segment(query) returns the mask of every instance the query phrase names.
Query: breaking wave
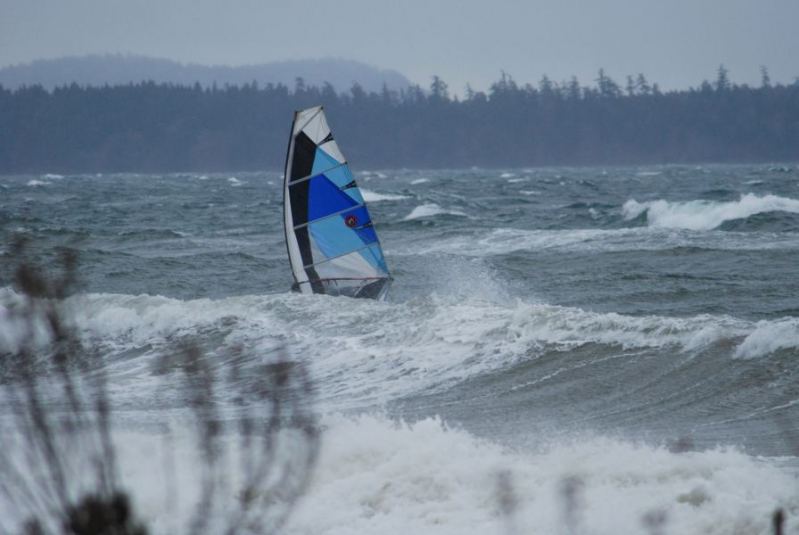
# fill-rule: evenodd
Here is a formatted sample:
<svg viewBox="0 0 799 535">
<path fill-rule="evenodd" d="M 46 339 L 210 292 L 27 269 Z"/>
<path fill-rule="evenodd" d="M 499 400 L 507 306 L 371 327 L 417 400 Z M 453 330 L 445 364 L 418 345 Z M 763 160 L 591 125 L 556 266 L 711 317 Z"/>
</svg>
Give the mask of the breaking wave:
<svg viewBox="0 0 799 535">
<path fill-rule="evenodd" d="M 416 207 L 407 215 L 402 219 L 406 221 L 410 220 L 434 217 L 439 215 L 466 216 L 465 212 L 445 209 L 435 203 L 428 203 Z"/>
<path fill-rule="evenodd" d="M 725 533 L 770 534 L 771 513 L 778 507 L 791 507 L 799 497 L 795 476 L 774 460 L 750 456 L 737 449 L 717 447 L 709 450 L 674 452 L 663 446 L 587 434 L 513 449 L 447 425 L 435 416 L 410 423 L 380 415 L 342 416 L 324 417 L 321 452 L 309 486 L 282 532 L 292 535 L 308 534 L 335 535 L 430 533 L 449 535 L 497 533 L 562 533 L 565 527 L 598 535 L 649 532 L 646 517 L 657 516 L 663 520 L 661 532 L 685 534 Z M 193 515 L 197 497 L 192 490 L 202 487 L 199 452 L 188 434 L 179 430 L 167 441 L 138 431 L 115 434 L 120 464 L 142 518 L 159 533 L 173 532 Z"/>
<path fill-rule="evenodd" d="M 396 194 L 379 193 L 360 188 L 362 194 L 365 201 L 368 202 L 394 201 L 406 199 L 410 197 L 404 195 Z"/>
<path fill-rule="evenodd" d="M 483 232 L 456 235 L 443 240 L 436 237 L 419 241 L 392 252 L 410 254 L 444 253 L 471 256 L 485 256 L 506 254 L 516 251 L 535 251 L 548 250 L 571 251 L 598 251 L 607 252 L 660 250 L 687 247 L 720 250 L 786 250 L 799 248 L 799 233 L 759 233 L 711 231 L 703 233 L 688 232 L 682 229 L 668 229 L 648 227 L 635 227 L 618 229 L 579 229 L 533 230 L 509 228 L 497 228 Z"/>
<path fill-rule="evenodd" d="M 652 227 L 671 228 L 694 230 L 709 230 L 717 228 L 725 222 L 740 219 L 744 219 L 757 214 L 771 212 L 780 212 L 799 213 L 799 200 L 773 195 L 758 196 L 750 193 L 741 196 L 738 201 L 718 202 L 703 200 L 696 200 L 681 202 L 673 202 L 659 200 L 640 203 L 633 199 L 627 201 L 622 208 L 623 215 L 626 220 L 633 220 L 645 213 L 648 225 Z"/>
<path fill-rule="evenodd" d="M 740 358 L 753 358 L 765 356 L 780 350 L 787 349 L 799 348 L 799 318 L 784 318 L 776 321 L 760 321 L 755 324 L 754 329 L 735 350 L 734 356 Z"/>
<path fill-rule="evenodd" d="M 435 417 L 408 424 L 373 415 L 352 419 L 337 417 L 328 420 L 319 466 L 308 492 L 285 529 L 288 534 L 312 533 L 344 535 L 366 533 L 396 534 L 413 533 L 462 534 L 504 533 L 561 533 L 570 524 L 575 532 L 586 530 L 597 535 L 647 532 L 645 517 L 662 513 L 665 533 L 697 534 L 712 533 L 770 533 L 770 516 L 776 506 L 785 506 L 797 500 L 796 478 L 778 467 L 730 448 L 674 453 L 663 447 L 600 437 L 586 437 L 547 445 L 537 451 L 508 449 L 458 429 L 449 428 Z M 573 482 L 576 495 L 572 512 L 566 503 L 566 482 Z M 513 513 L 503 513 L 502 499 L 514 501 Z"/>
<path fill-rule="evenodd" d="M 212 349 L 241 346 L 251 348 L 254 353 L 270 352 L 285 344 L 296 357 L 307 360 L 319 385 L 322 399 L 332 407 L 380 404 L 420 392 L 436 392 L 466 379 L 528 362 L 550 351 L 566 351 L 587 345 L 622 349 L 645 349 L 697 353 L 718 346 L 732 358 L 765 357 L 782 349 L 799 347 L 799 322 L 791 319 L 754 322 L 723 316 L 702 315 L 685 318 L 598 313 L 575 308 L 515 301 L 507 304 L 440 297 L 416 298 L 403 303 L 349 302 L 343 310 L 341 299 L 287 294 L 213 299 L 182 300 L 150 295 L 91 294 L 70 298 L 67 304 L 75 310 L 75 321 L 85 339 L 108 353 L 121 370 L 148 364 L 150 358 L 187 336 Z M 15 328 L 0 315 L 0 347 L 13 347 Z M 16 294 L 6 289 L 0 305 L 12 307 Z"/>
</svg>

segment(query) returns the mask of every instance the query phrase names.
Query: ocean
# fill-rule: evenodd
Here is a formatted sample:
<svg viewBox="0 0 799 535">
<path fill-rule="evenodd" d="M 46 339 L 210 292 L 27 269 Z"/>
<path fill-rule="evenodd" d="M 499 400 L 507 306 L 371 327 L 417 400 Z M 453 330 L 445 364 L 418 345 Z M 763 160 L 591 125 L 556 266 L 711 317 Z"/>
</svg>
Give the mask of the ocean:
<svg viewBox="0 0 799 535">
<path fill-rule="evenodd" d="M 320 455 L 309 487 L 282 531 L 288 534 L 513 533 L 769 533 L 773 510 L 786 508 L 791 529 L 799 528 L 799 370 L 799 166 L 756 164 L 642 167 L 355 171 L 395 279 L 387 302 L 293 294 L 282 225 L 281 173 L 144 174 L 0 176 L 0 261 L 0 305 L 8 307 L 19 297 L 11 283 L 11 235 L 28 236 L 33 259 L 51 266 L 56 248 L 67 246 L 79 252 L 79 288 L 73 297 L 75 324 L 85 344 L 100 351 L 106 362 L 123 476 L 141 515 L 157 533 L 166 533 L 193 509 L 190 489 L 178 505 L 164 498 L 164 428 L 179 427 L 191 403 L 184 390 L 168 388 L 175 375 L 156 370 L 156 360 L 179 340 L 190 339 L 218 359 L 234 347 L 255 360 L 282 350 L 306 365 L 314 388 L 313 405 L 322 429 Z M 175 479 L 187 488 L 196 477 L 190 441 L 172 440 Z M 16 336 L 0 313 L 0 346 Z M 222 395 L 216 403 L 232 412 L 242 400 Z M 509 488 L 514 496 L 509 510 L 498 497 Z"/>
</svg>

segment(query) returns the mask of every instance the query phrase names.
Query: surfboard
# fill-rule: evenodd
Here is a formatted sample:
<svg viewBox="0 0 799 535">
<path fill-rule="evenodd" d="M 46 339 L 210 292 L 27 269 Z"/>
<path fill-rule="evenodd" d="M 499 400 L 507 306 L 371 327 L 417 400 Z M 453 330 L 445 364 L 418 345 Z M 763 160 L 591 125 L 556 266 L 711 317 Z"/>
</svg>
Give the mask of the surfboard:
<svg viewBox="0 0 799 535">
<path fill-rule="evenodd" d="M 380 299 L 385 299 L 392 279 L 367 206 L 346 160 L 333 137 L 321 105 L 295 112 L 287 152 L 284 179 L 284 230 L 289 259 L 295 282 L 292 289 L 300 292 Z"/>
</svg>

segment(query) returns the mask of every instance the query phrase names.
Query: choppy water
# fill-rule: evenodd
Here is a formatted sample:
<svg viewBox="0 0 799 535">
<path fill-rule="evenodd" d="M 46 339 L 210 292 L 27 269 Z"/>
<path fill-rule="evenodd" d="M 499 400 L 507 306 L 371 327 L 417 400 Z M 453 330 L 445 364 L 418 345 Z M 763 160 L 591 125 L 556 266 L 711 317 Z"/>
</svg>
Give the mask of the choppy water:
<svg viewBox="0 0 799 535">
<path fill-rule="evenodd" d="M 794 469 L 799 430 L 799 165 L 734 166 L 361 172 L 358 176 L 395 278 L 389 303 L 292 294 L 281 221 L 281 179 L 278 173 L 0 177 L 0 231 L 30 235 L 37 257 L 46 264 L 58 245 L 80 250 L 83 288 L 75 300 L 82 334 L 109 356 L 112 393 L 129 429 L 144 430 L 187 407 L 180 395 L 155 397 L 154 356 L 186 334 L 211 350 L 242 345 L 265 354 L 286 343 L 293 356 L 308 363 L 318 391 L 317 404 L 328 428 L 314 485 L 290 524 L 289 533 L 485 533 L 504 529 L 491 493 L 498 469 L 511 472 L 521 502 L 517 522 L 522 530 L 555 534 L 563 524 L 558 488 L 565 476 L 576 475 L 584 481 L 583 516 L 592 533 L 635 533 L 648 511 L 666 511 L 668 533 L 766 532 L 769 512 L 779 505 L 796 507 L 799 491 Z M 171 513 L 154 497 L 142 502 L 156 524 Z M 7 269 L 2 271 L 0 300 L 14 300 Z M 688 453 L 671 453 L 666 446 L 679 438 L 693 445 Z"/>
</svg>

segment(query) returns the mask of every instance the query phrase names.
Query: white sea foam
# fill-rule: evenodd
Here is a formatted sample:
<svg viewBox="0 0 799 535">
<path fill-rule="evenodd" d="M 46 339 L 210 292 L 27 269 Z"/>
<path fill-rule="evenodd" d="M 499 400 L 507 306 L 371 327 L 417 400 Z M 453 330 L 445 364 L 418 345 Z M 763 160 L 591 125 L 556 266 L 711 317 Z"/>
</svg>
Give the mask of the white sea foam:
<svg viewBox="0 0 799 535">
<path fill-rule="evenodd" d="M 521 178 L 512 178 L 507 180 L 508 183 L 520 183 L 529 181 L 529 178 L 523 177 Z"/>
<path fill-rule="evenodd" d="M 659 200 L 640 203 L 633 199 L 627 201 L 623 206 L 622 211 L 626 220 L 633 220 L 645 212 L 649 226 L 665 228 L 679 228 L 693 230 L 708 230 L 716 228 L 726 221 L 746 218 L 756 214 L 777 211 L 795 213 L 799 213 L 799 200 L 772 195 L 760 196 L 746 193 L 738 201 L 726 202 L 719 202 L 703 200 L 697 200 L 682 202 L 673 202 Z"/>
<path fill-rule="evenodd" d="M 368 202 L 394 201 L 406 199 L 410 197 L 403 195 L 397 194 L 379 193 L 360 188 L 362 194 L 365 201 Z"/>
<path fill-rule="evenodd" d="M 400 303 L 356 302 L 347 310 L 340 310 L 340 300 L 328 297 L 287 295 L 230 297 L 222 300 L 201 299 L 188 301 L 149 295 L 90 294 L 74 298 L 80 326 L 95 339 L 113 340 L 123 344 L 139 345 L 197 332 L 230 320 L 241 336 L 250 336 L 263 329 L 271 335 L 283 328 L 294 333 L 294 339 L 310 349 L 312 342 L 328 331 L 344 335 L 342 329 L 352 325 L 343 339 L 342 354 L 358 346 L 366 348 L 374 343 L 374 350 L 403 359 L 409 342 L 422 348 L 437 342 L 452 344 L 451 356 L 482 343 L 492 343 L 491 353 L 522 354 L 537 344 L 567 344 L 603 343 L 638 348 L 672 346 L 696 349 L 723 339 L 766 336 L 768 330 L 797 334 L 798 320 L 766 320 L 755 323 L 726 316 L 701 315 L 688 318 L 653 316 L 630 316 L 614 313 L 597 313 L 576 308 L 516 301 L 504 305 L 482 300 L 467 301 L 437 297 Z M 312 351 L 330 352 L 337 346 L 327 341 Z M 379 316 L 379 323 L 363 321 L 375 315 Z M 423 353 L 444 352 L 443 346 L 437 350 Z M 372 351 L 366 351 L 365 357 L 370 360 Z"/>
<path fill-rule="evenodd" d="M 128 414 L 111 412 L 111 438 L 114 446 L 115 478 L 130 499 L 136 522 L 143 522 L 150 533 L 186 533 L 191 531 L 189 523 L 197 518 L 202 492 L 209 484 L 204 478 L 204 469 L 209 467 L 203 445 L 182 414 L 160 423 L 159 429 L 170 429 L 170 433 L 125 430 Z M 230 525 L 232 513 L 239 511 L 244 482 L 253 479 L 269 487 L 279 487 L 269 503 L 255 502 L 267 512 L 275 513 L 282 510 L 279 493 L 302 486 L 302 481 L 306 441 L 296 433 L 282 430 L 272 436 L 268 457 L 278 466 L 288 468 L 275 486 L 275 478 L 260 479 L 244 467 L 256 462 L 266 448 L 256 432 L 245 441 L 232 434 L 220 434 L 214 441 L 213 453 L 217 463 L 216 484 L 226 483 L 201 510 L 207 521 L 201 533 L 225 533 Z M 6 531 L 8 527 L 29 521 L 32 513 L 46 526 L 59 526 L 62 519 L 57 517 L 60 508 L 51 509 L 37 500 L 19 499 L 30 489 L 47 489 L 45 477 L 39 465 L 44 461 L 24 451 L 32 442 L 13 432 L 15 425 L 3 425 L 3 459 L 14 461 L 13 471 L 4 467 L 3 474 L 14 474 L 15 486 L 0 494 L 0 517 L 5 533 L 24 533 L 23 529 Z M 64 451 L 63 444 L 81 444 L 77 439 L 58 441 L 62 437 L 56 436 L 56 444 L 60 450 L 54 457 L 62 460 L 60 468 L 69 474 L 63 488 L 65 497 L 74 502 L 91 489 L 99 490 L 94 454 L 100 446 L 92 446 Z M 85 437 L 84 444 L 93 444 L 94 435 Z M 261 519 L 269 521 L 271 515 L 265 514 Z M 51 423 L 53 427 L 65 432 L 63 428 Z M 48 533 L 62 532 L 56 528 Z M 12 502 L 8 497 L 18 498 Z"/>
<path fill-rule="evenodd" d="M 515 174 L 513 173 L 508 172 L 504 172 L 500 174 L 500 178 L 511 178 L 515 176 Z"/>
<path fill-rule="evenodd" d="M 428 203 L 416 207 L 407 215 L 402 220 L 410 220 L 433 217 L 439 215 L 443 215 L 466 216 L 466 214 L 460 211 L 445 209 L 434 203 Z"/>
<path fill-rule="evenodd" d="M 799 249 L 799 233 L 760 233 L 709 231 L 700 233 L 679 229 L 668 229 L 652 227 L 636 227 L 619 229 L 585 229 L 535 230 L 500 228 L 454 236 L 444 240 L 438 239 L 422 240 L 394 250 L 394 254 L 414 254 L 441 253 L 480 257 L 507 254 L 514 251 L 532 251 L 551 250 L 585 252 L 606 251 L 610 252 L 662 250 L 678 247 L 693 247 L 720 250 L 782 250 Z"/>
<path fill-rule="evenodd" d="M 339 418 L 328 421 L 318 467 L 309 491 L 290 520 L 286 532 L 290 534 L 314 533 L 342 535 L 376 533 L 388 535 L 409 533 L 462 534 L 503 533 L 513 524 L 519 533 L 563 533 L 566 521 L 578 524 L 575 531 L 604 535 L 646 532 L 644 517 L 648 514 L 665 513 L 664 534 L 743 533 L 770 533 L 770 516 L 776 507 L 789 505 L 799 499 L 796 478 L 777 466 L 727 448 L 674 454 L 664 448 L 598 437 L 551 445 L 541 451 L 510 450 L 460 430 L 448 428 L 434 417 L 409 425 L 367 415 L 356 419 Z M 512 519 L 502 515 L 500 474 L 504 474 L 516 507 Z M 565 521 L 565 480 L 578 481 L 575 509 Z"/>
<path fill-rule="evenodd" d="M 42 174 L 42 178 L 49 180 L 59 180 L 64 178 L 64 175 L 59 174 L 47 173 L 43 175 Z"/>
<path fill-rule="evenodd" d="M 421 178 L 419 179 L 415 179 L 410 182 L 411 185 L 416 185 L 425 183 L 429 182 L 429 179 L 425 178 Z"/>
<path fill-rule="evenodd" d="M 450 535 L 497 533 L 561 533 L 571 524 L 575 532 L 607 535 L 648 532 L 644 517 L 660 513 L 664 519 L 662 534 L 685 535 L 713 533 L 770 534 L 771 513 L 778 507 L 790 508 L 799 498 L 797 478 L 774 460 L 753 457 L 731 448 L 673 453 L 664 447 L 597 436 L 576 437 L 531 448 L 510 448 L 447 425 L 435 416 L 410 424 L 375 415 L 348 417 L 334 416 L 324 418 L 320 456 L 311 475 L 311 483 L 281 532 L 291 535 L 429 534 Z M 188 430 L 175 429 L 170 436 L 129 431 L 114 433 L 121 478 L 139 518 L 157 533 L 182 532 L 196 513 L 203 472 L 197 469 L 203 462 L 197 443 Z M 217 493 L 216 507 L 209 509 L 209 525 L 220 529 L 235 507 L 236 485 L 246 477 L 231 436 L 222 436 L 218 445 L 230 454 L 223 466 L 231 493 Z M 0 499 L 0 512 L 6 513 L 4 520 L 12 523 L 16 510 Z M 566 481 L 571 481 L 573 507 L 568 511 Z M 796 528 L 796 520 L 789 521 L 789 531 Z"/>
<path fill-rule="evenodd" d="M 92 294 L 71 298 L 81 336 L 112 354 L 138 349 L 155 354 L 186 336 L 203 338 L 212 334 L 221 346 L 245 345 L 257 352 L 271 351 L 284 342 L 298 358 L 306 359 L 320 386 L 320 397 L 329 407 L 381 403 L 421 391 L 434 391 L 470 377 L 509 367 L 523 360 L 533 359 L 551 349 L 566 349 L 586 344 L 605 344 L 628 348 L 671 348 L 675 351 L 695 352 L 723 342 L 735 356 L 764 356 L 783 347 L 799 347 L 795 324 L 785 324 L 779 320 L 756 323 L 724 316 L 703 315 L 686 318 L 651 316 L 631 316 L 517 301 L 503 304 L 479 299 L 432 297 L 395 304 L 353 300 L 344 309 L 340 299 L 323 296 L 278 295 L 232 297 L 220 300 L 201 299 L 188 301 L 145 295 Z M 794 337 L 770 346 L 756 340 L 767 337 L 769 329 L 792 333 Z M 1 322 L 0 333 L 4 345 L 13 344 L 16 326 Z M 127 366 L 140 367 L 143 362 L 124 358 L 112 372 L 121 374 Z M 117 386 L 124 389 L 122 379 Z"/>
<path fill-rule="evenodd" d="M 230 177 L 229 176 L 228 181 L 233 187 L 238 187 L 244 184 L 244 182 L 243 182 L 236 177 Z"/>
<path fill-rule="evenodd" d="M 786 318 L 781 320 L 771 321 L 760 321 L 756 324 L 754 329 L 735 350 L 734 356 L 740 358 L 755 358 L 765 356 L 782 349 L 799 348 L 799 318 Z"/>
<path fill-rule="evenodd" d="M 0 291 L 0 354 L 16 352 L 23 348 L 32 349 L 40 348 L 52 342 L 52 331 L 47 317 L 41 314 L 32 314 L 28 316 L 29 309 L 25 306 L 26 300 L 9 287 L 2 287 Z M 54 303 L 55 308 L 68 316 L 72 310 L 70 302 Z"/>
<path fill-rule="evenodd" d="M 790 173 L 793 172 L 793 168 L 792 168 L 788 166 L 772 166 L 768 168 L 769 173 L 770 172 Z"/>
<path fill-rule="evenodd" d="M 364 171 L 359 172 L 359 175 L 368 181 L 374 178 L 383 179 L 387 178 L 387 175 L 381 172 L 364 170 Z"/>
<path fill-rule="evenodd" d="M 223 347 L 242 345 L 264 355 L 285 343 L 297 357 L 307 361 L 320 386 L 320 400 L 329 408 L 378 404 L 422 391 L 431 392 L 471 377 L 514 366 L 519 362 L 534 359 L 548 351 L 567 349 L 587 344 L 615 345 L 623 349 L 669 348 L 673 351 L 694 353 L 718 344 L 733 357 L 764 357 L 780 349 L 799 347 L 796 320 L 773 320 L 756 323 L 725 316 L 698 315 L 693 317 L 631 316 L 519 301 L 494 302 L 479 298 L 431 297 L 396 304 L 353 300 L 343 309 L 341 299 L 320 296 L 282 295 L 232 297 L 220 300 L 202 299 L 188 301 L 145 295 L 92 294 L 71 298 L 68 303 L 76 313 L 75 321 L 84 339 L 111 355 L 133 350 L 155 355 L 184 337 L 210 337 Z M 125 389 L 127 375 L 141 378 L 140 367 L 149 365 L 149 358 L 123 359 L 111 364 L 116 388 Z M 19 326 L 1 318 L 0 325 L 0 349 L 18 344 Z M 11 306 L 14 293 L 7 289 L 0 304 Z"/>
<path fill-rule="evenodd" d="M 665 533 L 767 533 L 769 512 L 799 499 L 796 478 L 770 462 L 727 449 L 675 454 L 661 447 L 591 436 L 513 449 L 446 426 L 437 417 L 406 424 L 378 416 L 351 418 L 330 416 L 325 419 L 321 456 L 311 485 L 285 530 L 288 534 L 423 533 L 499 533 L 512 521 L 522 533 L 556 533 L 563 529 L 563 481 L 578 477 L 580 497 L 574 519 L 593 534 L 637 533 L 647 512 L 666 512 Z M 486 301 L 431 297 L 398 304 L 351 300 L 300 295 L 249 296 L 185 301 L 154 296 L 91 294 L 71 298 L 81 335 L 118 354 L 135 348 L 156 353 L 185 336 L 209 337 L 228 347 L 272 348 L 284 340 L 294 355 L 307 361 L 318 387 L 319 404 L 323 410 L 345 408 L 354 401 L 383 402 L 417 392 L 434 392 L 438 386 L 534 358 L 549 347 L 569 348 L 588 343 L 612 344 L 627 348 L 671 348 L 675 351 L 695 351 L 723 341 L 732 355 L 762 357 L 787 345 L 763 345 L 768 339 L 796 336 L 797 319 L 756 322 L 706 315 L 684 318 L 629 316 L 517 301 L 504 304 Z M 119 438 L 121 473 L 143 517 L 161 532 L 168 532 L 194 511 L 194 491 L 200 482 L 196 467 L 200 461 L 191 441 L 179 436 L 171 442 L 175 449 L 166 460 L 160 456 L 166 442 L 158 437 L 124 435 Z M 127 357 L 109 362 L 111 397 L 136 407 L 136 396 L 149 396 L 149 382 L 159 381 L 148 373 L 148 359 Z M 501 518 L 498 484 L 499 473 L 508 473 L 517 505 L 513 519 Z M 163 478 L 164 465 L 175 471 L 174 488 L 182 489 L 181 501 L 175 505 Z M 16 296 L 6 288 L 0 302 L 11 307 Z M 0 334 L 9 314 L 0 309 Z M 233 464 L 232 480 L 240 478 Z"/>
<path fill-rule="evenodd" d="M 28 181 L 26 185 L 30 187 L 36 187 L 47 186 L 51 184 L 51 183 L 46 181 L 34 179 L 32 179 Z"/>
</svg>

